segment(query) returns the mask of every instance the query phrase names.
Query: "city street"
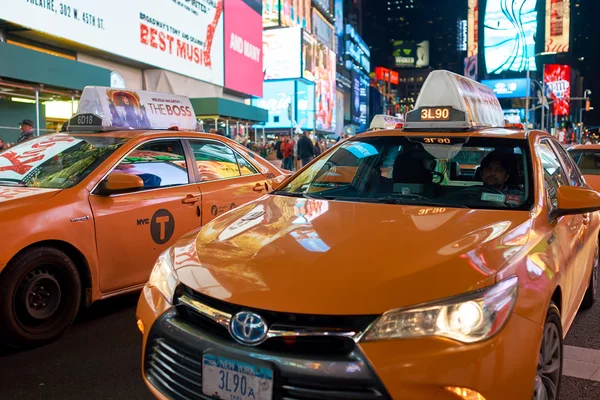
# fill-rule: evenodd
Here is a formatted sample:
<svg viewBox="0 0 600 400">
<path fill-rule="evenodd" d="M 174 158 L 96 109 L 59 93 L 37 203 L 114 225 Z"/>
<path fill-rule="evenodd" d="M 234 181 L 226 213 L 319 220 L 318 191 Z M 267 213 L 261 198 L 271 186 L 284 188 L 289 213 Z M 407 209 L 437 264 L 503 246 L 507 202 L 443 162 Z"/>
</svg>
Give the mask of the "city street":
<svg viewBox="0 0 600 400">
<path fill-rule="evenodd" d="M 135 327 L 135 307 L 138 296 L 134 295 L 99 303 L 83 314 L 65 336 L 59 341 L 48 346 L 27 352 L 14 353 L 3 350 L 0 361 L 3 366 L 0 382 L 3 400 L 16 399 L 72 400 L 85 398 L 90 399 L 153 399 L 140 378 L 141 336 Z M 565 343 L 567 347 L 565 365 L 565 376 L 563 383 L 561 400 L 585 399 L 590 400 L 600 399 L 600 365 L 575 361 L 572 358 L 586 357 L 600 364 L 600 337 L 598 328 L 600 324 L 600 302 L 593 309 L 580 313 Z M 594 380 L 576 378 L 572 376 L 590 376 L 595 373 Z M 572 347 L 586 349 L 579 350 Z"/>
</svg>

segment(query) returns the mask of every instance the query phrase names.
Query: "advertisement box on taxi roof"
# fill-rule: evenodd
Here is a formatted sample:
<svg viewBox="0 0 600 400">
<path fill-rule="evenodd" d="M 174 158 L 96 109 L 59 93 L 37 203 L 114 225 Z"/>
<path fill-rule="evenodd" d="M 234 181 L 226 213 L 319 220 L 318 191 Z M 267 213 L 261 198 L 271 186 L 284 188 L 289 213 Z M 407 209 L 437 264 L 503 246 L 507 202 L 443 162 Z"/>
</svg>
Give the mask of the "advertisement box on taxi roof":
<svg viewBox="0 0 600 400">
<path fill-rule="evenodd" d="M 262 17 L 260 13 L 248 3 L 254 0 L 225 0 L 224 9 L 225 47 L 224 53 L 225 57 L 225 87 L 243 93 L 261 97 L 263 92 L 263 72 Z"/>
<path fill-rule="evenodd" d="M 107 0 L 103 1 L 71 0 L 47 2 L 0 0 L 0 18 L 44 33 L 170 71 L 221 86 L 224 82 L 223 31 L 223 0 L 199 0 L 190 2 L 178 1 L 140 0 Z"/>
</svg>

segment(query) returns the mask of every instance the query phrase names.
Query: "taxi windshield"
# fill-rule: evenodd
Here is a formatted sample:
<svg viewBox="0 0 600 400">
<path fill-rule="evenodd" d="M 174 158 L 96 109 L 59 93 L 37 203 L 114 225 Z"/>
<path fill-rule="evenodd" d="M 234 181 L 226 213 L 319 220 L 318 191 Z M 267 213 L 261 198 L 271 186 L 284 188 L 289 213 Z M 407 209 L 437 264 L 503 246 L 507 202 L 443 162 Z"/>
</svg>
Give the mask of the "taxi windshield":
<svg viewBox="0 0 600 400">
<path fill-rule="evenodd" d="M 66 189 L 77 184 L 87 176 L 127 140 L 121 138 L 76 136 L 57 134 L 38 137 L 12 147 L 0 152 L 0 186 L 11 186 Z"/>
<path fill-rule="evenodd" d="M 588 175 L 600 175 L 600 150 L 589 150 L 570 150 L 569 152 L 583 174 Z"/>
<path fill-rule="evenodd" d="M 525 140 L 483 137 L 439 137 L 386 136 L 382 137 L 357 137 L 342 144 L 299 174 L 285 186 L 272 194 L 331 200 L 416 205 L 431 205 L 467 208 L 529 210 L 532 205 L 532 186 L 530 157 L 527 144 Z"/>
</svg>

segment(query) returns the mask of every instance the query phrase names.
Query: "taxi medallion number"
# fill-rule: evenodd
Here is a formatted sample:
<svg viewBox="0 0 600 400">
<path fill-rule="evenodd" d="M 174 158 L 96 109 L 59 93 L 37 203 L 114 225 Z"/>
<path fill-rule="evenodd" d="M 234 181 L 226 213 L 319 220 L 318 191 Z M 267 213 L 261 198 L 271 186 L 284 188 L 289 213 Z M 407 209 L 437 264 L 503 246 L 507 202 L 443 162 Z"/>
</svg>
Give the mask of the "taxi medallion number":
<svg viewBox="0 0 600 400">
<path fill-rule="evenodd" d="M 271 400 L 273 396 L 273 371 L 267 368 L 261 367 L 243 362 L 209 354 L 205 354 L 203 358 L 202 369 L 202 389 L 204 394 L 212 398 L 238 400 Z"/>
<path fill-rule="evenodd" d="M 425 108 L 421 110 L 420 116 L 422 121 L 450 121 L 450 108 L 446 107 L 441 107 L 439 108 Z"/>
</svg>

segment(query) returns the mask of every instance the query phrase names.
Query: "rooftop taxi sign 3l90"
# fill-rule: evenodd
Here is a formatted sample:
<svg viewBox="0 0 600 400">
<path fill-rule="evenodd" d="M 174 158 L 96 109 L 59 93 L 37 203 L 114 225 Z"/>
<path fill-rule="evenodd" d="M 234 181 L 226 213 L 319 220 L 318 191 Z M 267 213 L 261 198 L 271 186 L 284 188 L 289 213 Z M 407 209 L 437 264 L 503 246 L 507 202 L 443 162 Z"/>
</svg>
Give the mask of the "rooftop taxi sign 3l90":
<svg viewBox="0 0 600 400">
<path fill-rule="evenodd" d="M 415 105 L 415 110 L 408 113 L 406 118 L 405 129 L 421 128 L 426 129 L 465 129 L 479 127 L 505 127 L 504 114 L 499 102 L 492 89 L 475 81 L 447 71 L 440 70 L 431 72 L 425 82 Z"/>
</svg>

